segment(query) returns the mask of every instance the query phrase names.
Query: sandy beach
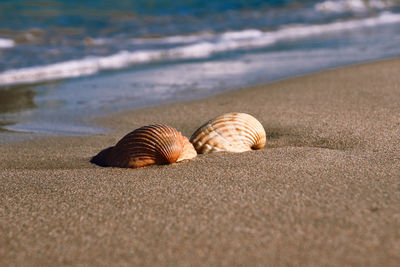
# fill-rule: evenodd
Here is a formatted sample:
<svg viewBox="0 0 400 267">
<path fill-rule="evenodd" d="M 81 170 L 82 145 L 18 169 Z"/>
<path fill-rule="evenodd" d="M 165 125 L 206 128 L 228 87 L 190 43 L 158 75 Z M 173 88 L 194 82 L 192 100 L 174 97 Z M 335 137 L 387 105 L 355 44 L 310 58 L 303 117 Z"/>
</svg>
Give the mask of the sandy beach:
<svg viewBox="0 0 400 267">
<path fill-rule="evenodd" d="M 88 136 L 58 137 L 36 137 L 25 141 L 0 143 L 0 266 L 58 266 L 62 265 L 101 266 L 399 266 L 400 259 L 400 59 L 383 61 L 342 68 L 276 82 L 268 85 L 244 88 L 205 99 L 129 111 L 96 120 L 94 124 L 111 129 L 111 133 Z M 267 133 L 267 146 L 261 150 L 237 154 L 223 153 L 200 155 L 193 160 L 165 166 L 153 166 L 136 169 L 102 168 L 89 162 L 99 151 L 114 144 L 127 133 L 143 125 L 162 123 L 175 127 L 188 137 L 204 122 L 218 115 L 233 111 L 249 113 L 261 121 Z"/>
</svg>

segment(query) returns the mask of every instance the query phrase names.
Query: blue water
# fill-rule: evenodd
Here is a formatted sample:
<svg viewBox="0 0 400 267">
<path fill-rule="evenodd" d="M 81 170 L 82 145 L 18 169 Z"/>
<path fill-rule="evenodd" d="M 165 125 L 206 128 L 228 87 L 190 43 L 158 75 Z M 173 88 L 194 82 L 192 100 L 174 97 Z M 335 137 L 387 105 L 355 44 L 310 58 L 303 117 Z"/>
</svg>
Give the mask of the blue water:
<svg viewBox="0 0 400 267">
<path fill-rule="evenodd" d="M 14 1 L 0 1 L 0 129 L 27 132 L 66 134 L 96 133 L 102 130 L 90 125 L 90 118 L 120 110 L 202 97 L 244 86 L 264 83 L 279 79 L 345 65 L 400 56 L 400 0 L 269 1 L 249 0 L 208 1 L 184 0 L 164 1 L 160 0 L 78 1 Z"/>
</svg>

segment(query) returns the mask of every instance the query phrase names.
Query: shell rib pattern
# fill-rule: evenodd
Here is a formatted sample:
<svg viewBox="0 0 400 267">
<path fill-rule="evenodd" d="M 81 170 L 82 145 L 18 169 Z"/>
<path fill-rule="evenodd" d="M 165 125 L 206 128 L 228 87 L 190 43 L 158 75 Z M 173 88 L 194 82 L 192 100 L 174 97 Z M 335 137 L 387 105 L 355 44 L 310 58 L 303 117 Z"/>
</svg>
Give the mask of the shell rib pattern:
<svg viewBox="0 0 400 267">
<path fill-rule="evenodd" d="M 110 151 L 106 157 L 105 161 L 105 165 L 108 166 L 128 168 L 137 168 L 153 164 L 168 164 L 196 157 L 197 154 L 193 146 L 185 136 L 184 136 L 174 128 L 164 125 L 151 125 L 147 126 L 144 126 L 129 133 L 120 140 Z"/>
<path fill-rule="evenodd" d="M 227 113 L 211 120 L 207 122 L 198 129 L 193 134 L 190 139 L 191 142 L 198 153 L 225 152 L 242 152 L 264 148 L 266 141 L 266 133 L 261 123 L 251 115 L 244 113 Z"/>
</svg>

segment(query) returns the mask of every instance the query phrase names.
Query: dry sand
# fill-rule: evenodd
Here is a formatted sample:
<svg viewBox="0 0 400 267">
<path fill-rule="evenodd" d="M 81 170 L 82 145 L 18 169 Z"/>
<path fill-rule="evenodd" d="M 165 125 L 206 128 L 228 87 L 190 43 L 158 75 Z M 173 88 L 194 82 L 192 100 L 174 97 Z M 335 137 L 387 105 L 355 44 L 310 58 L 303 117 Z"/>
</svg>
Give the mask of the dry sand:
<svg viewBox="0 0 400 267">
<path fill-rule="evenodd" d="M 242 89 L 206 99 L 126 112 L 96 121 L 113 129 L 113 133 L 90 136 L 38 138 L 22 142 L 0 144 L 0 266 L 115 265 L 168 266 L 345 266 L 400 266 L 400 58 L 334 70 L 278 82 L 268 85 Z M 154 166 L 136 169 L 102 168 L 89 163 L 90 158 L 102 149 L 114 144 L 126 133 L 140 126 L 153 123 L 165 123 L 175 127 L 188 136 L 205 121 L 223 113 L 232 111 L 247 112 L 259 119 L 268 133 L 268 146 L 262 150 L 236 154 L 221 153 L 199 156 L 194 160 L 166 166 Z"/>
</svg>

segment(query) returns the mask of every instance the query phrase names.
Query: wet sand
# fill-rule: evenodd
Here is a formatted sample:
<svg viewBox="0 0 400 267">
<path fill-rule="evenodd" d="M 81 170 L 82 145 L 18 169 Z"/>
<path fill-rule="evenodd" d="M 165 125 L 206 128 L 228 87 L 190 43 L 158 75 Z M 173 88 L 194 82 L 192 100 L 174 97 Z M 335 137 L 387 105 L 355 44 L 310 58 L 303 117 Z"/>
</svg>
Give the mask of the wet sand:
<svg viewBox="0 0 400 267">
<path fill-rule="evenodd" d="M 112 133 L 87 136 L 63 137 L 37 137 L 21 142 L 0 143 L 0 266 L 53 266 L 57 265 L 132 266 L 299 266 L 399 266 L 400 255 L 400 58 L 333 70 L 277 82 L 268 85 L 246 88 L 205 99 L 121 113 L 96 120 L 96 124 L 112 128 Z M 237 154 L 221 153 L 199 156 L 193 160 L 166 166 L 153 166 L 137 169 L 102 168 L 88 162 L 99 151 L 114 144 L 129 131 L 147 124 L 164 123 L 175 127 L 188 137 L 205 121 L 223 113 L 232 111 L 247 112 L 259 119 L 267 133 L 267 147 L 261 150 Z"/>
</svg>

